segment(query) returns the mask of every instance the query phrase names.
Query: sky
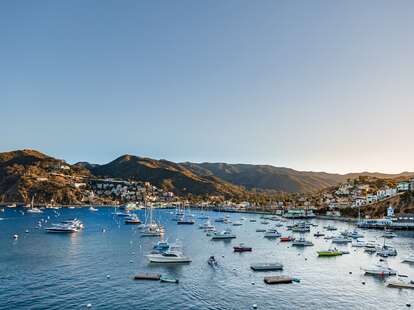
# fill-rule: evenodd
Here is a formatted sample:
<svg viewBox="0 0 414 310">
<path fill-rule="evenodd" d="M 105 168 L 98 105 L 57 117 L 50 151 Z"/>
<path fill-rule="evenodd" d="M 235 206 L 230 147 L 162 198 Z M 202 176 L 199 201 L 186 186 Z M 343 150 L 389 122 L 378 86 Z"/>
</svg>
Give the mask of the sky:
<svg viewBox="0 0 414 310">
<path fill-rule="evenodd" d="M 0 151 L 31 148 L 71 162 L 83 161 L 106 163 L 123 154 L 130 154 L 179 161 L 267 164 L 303 170 L 335 172 L 377 171 L 392 173 L 414 170 L 414 144 L 412 140 L 414 129 L 414 1 L 360 0 L 336 1 L 263 0 L 147 1 L 114 1 L 94 0 L 40 1 L 0 1 Z"/>
</svg>

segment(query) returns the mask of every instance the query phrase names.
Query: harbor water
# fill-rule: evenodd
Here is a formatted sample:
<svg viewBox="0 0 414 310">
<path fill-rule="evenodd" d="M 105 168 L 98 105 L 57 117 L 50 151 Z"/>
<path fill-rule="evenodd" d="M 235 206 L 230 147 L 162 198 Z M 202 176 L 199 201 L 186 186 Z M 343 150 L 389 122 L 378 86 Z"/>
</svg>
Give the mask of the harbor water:
<svg viewBox="0 0 414 310">
<path fill-rule="evenodd" d="M 197 220 L 195 225 L 178 225 L 173 220 L 173 210 L 154 210 L 154 218 L 165 227 L 165 237 L 171 243 L 178 239 L 183 245 L 184 253 L 192 259 L 191 264 L 171 265 L 150 264 L 145 256 L 159 239 L 152 237 L 140 237 L 139 225 L 125 225 L 122 218 L 114 216 L 112 208 L 101 208 L 95 213 L 86 208 L 74 209 L 44 210 L 43 214 L 22 214 L 20 208 L 6 209 L 0 215 L 0 309 L 139 309 L 251 309 L 255 303 L 258 309 L 406 309 L 408 303 L 414 307 L 414 290 L 387 288 L 383 278 L 364 275 L 361 268 L 370 267 L 379 260 L 375 254 L 366 254 L 363 248 L 354 248 L 349 245 L 336 245 L 338 249 L 348 250 L 350 254 L 334 257 L 318 258 L 316 251 L 331 248 L 331 240 L 312 236 L 317 230 L 329 235 L 337 235 L 340 231 L 353 228 L 352 224 L 323 220 L 310 220 L 319 227 L 313 227 L 304 237 L 314 242 L 314 246 L 299 249 L 275 239 L 266 239 L 255 229 L 273 226 L 272 220 L 268 225 L 261 224 L 260 215 L 229 213 L 229 219 L 234 222 L 246 217 L 241 226 L 233 226 L 214 222 L 214 218 L 223 217 L 225 213 L 205 212 L 219 231 L 229 226 L 238 238 L 226 241 L 213 241 L 198 226 L 206 221 L 196 218 L 201 212 L 196 210 L 192 212 Z M 414 232 L 396 231 L 397 237 L 385 242 L 397 248 L 398 256 L 386 258 L 390 267 L 414 281 L 414 266 L 401 262 L 403 258 L 414 252 Z M 85 224 L 84 230 L 71 234 L 58 234 L 46 233 L 43 228 L 49 224 L 76 217 Z M 135 281 L 131 278 L 137 273 L 158 273 L 180 279 L 178 284 L 149 281 Z M 301 279 L 299 283 L 279 285 L 266 285 L 262 279 L 268 275 L 286 275 Z M 281 262 L 284 266 L 284 271 L 252 272 L 249 264 L 261 262 Z M 382 243 L 382 230 L 360 230 L 366 241 L 373 240 Z M 254 248 L 252 252 L 234 253 L 232 248 L 242 242 Z M 210 255 L 216 256 L 219 265 L 216 269 L 206 264 Z M 330 232 L 324 231 L 323 225 L 336 225 L 338 231 Z M 285 227 L 277 227 L 283 236 L 290 234 Z M 136 211 L 140 218 L 144 220 L 144 211 Z M 46 222 L 41 229 L 38 224 L 43 218 Z"/>
</svg>

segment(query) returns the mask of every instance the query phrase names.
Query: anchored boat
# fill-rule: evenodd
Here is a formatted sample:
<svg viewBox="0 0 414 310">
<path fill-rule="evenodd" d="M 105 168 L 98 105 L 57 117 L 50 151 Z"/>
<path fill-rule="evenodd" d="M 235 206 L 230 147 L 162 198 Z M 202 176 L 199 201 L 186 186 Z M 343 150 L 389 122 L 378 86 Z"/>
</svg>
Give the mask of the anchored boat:
<svg viewBox="0 0 414 310">
<path fill-rule="evenodd" d="M 319 257 L 330 257 L 343 255 L 343 252 L 338 250 L 335 248 L 331 249 L 326 250 L 328 251 L 319 251 L 317 252 Z"/>
<path fill-rule="evenodd" d="M 149 261 L 155 263 L 187 263 L 191 262 L 191 258 L 187 256 L 184 255 L 182 251 L 182 246 L 179 242 L 178 239 L 175 244 L 170 245 L 169 249 L 163 252 L 159 253 L 151 253 L 147 255 L 146 256 Z"/>
<path fill-rule="evenodd" d="M 381 262 L 381 261 L 369 268 L 361 269 L 364 270 L 366 274 L 373 275 L 385 276 L 396 275 L 397 273 L 397 271 L 389 267 L 387 263 L 385 261 Z"/>
<path fill-rule="evenodd" d="M 245 246 L 244 243 L 240 243 L 238 246 L 234 246 L 233 248 L 235 253 L 236 252 L 250 252 L 252 251 L 252 247 Z"/>
<path fill-rule="evenodd" d="M 257 264 L 253 264 L 249 267 L 254 271 L 270 271 L 283 270 L 283 265 L 279 263 L 255 263 Z"/>
<path fill-rule="evenodd" d="M 230 229 L 226 229 L 226 230 L 220 232 L 216 232 L 213 234 L 211 239 L 214 240 L 220 240 L 231 239 L 236 238 L 236 235 L 232 233 Z"/>
</svg>

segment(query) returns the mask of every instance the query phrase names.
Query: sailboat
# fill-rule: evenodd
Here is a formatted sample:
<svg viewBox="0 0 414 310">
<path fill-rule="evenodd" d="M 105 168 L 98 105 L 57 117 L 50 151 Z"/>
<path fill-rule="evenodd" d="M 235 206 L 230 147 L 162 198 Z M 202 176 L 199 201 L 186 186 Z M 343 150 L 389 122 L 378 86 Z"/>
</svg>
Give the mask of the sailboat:
<svg viewBox="0 0 414 310">
<path fill-rule="evenodd" d="M 206 222 L 199 226 L 199 228 L 204 230 L 205 231 L 213 231 L 215 230 L 215 226 L 213 225 L 212 224 L 210 220 L 208 219 Z"/>
<path fill-rule="evenodd" d="M 195 224 L 195 221 L 192 215 L 186 215 L 185 210 L 186 209 L 183 209 L 181 214 L 178 219 L 177 222 L 178 225 L 191 225 Z"/>
<path fill-rule="evenodd" d="M 48 202 L 46 205 L 46 208 L 51 209 L 59 209 L 59 207 L 55 205 L 54 199 L 52 198 L 49 204 Z"/>
<path fill-rule="evenodd" d="M 30 204 L 29 205 L 29 210 L 28 208 L 27 213 L 43 213 L 43 211 L 38 208 L 34 207 L 34 197 L 36 196 L 32 196 L 32 199 Z"/>
<path fill-rule="evenodd" d="M 377 248 L 377 255 L 382 257 L 395 256 L 397 255 L 397 251 L 394 247 L 387 245 L 386 246 L 385 240 L 385 236 L 384 238 L 384 242 L 382 246 L 378 247 Z"/>
<path fill-rule="evenodd" d="M 180 204 L 178 204 L 175 210 L 175 212 L 172 219 L 174 221 L 179 221 L 184 215 L 184 211 L 180 206 Z"/>
<path fill-rule="evenodd" d="M 146 208 L 145 221 L 141 236 L 144 237 L 158 237 L 162 235 L 164 231 L 163 227 L 157 223 L 153 220 L 153 208 L 154 207 L 150 206 Z"/>
</svg>

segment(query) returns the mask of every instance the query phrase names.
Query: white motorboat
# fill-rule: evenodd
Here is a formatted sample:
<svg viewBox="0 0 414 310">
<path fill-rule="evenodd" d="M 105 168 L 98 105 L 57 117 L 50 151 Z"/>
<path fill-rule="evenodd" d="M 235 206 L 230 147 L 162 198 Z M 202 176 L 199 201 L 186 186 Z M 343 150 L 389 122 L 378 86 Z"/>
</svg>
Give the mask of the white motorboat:
<svg viewBox="0 0 414 310">
<path fill-rule="evenodd" d="M 389 281 L 387 282 L 387 286 L 389 287 L 402 289 L 406 288 L 407 289 L 414 289 L 414 281 L 405 281 L 399 278 L 397 280 Z"/>
<path fill-rule="evenodd" d="M 267 229 L 264 234 L 264 237 L 267 238 L 277 238 L 281 237 L 281 233 L 276 230 L 278 229 L 270 228 L 272 229 Z"/>
<path fill-rule="evenodd" d="M 362 248 L 366 246 L 366 243 L 362 241 L 358 240 L 355 240 L 357 241 L 353 242 L 351 246 L 354 247 L 360 247 Z"/>
<path fill-rule="evenodd" d="M 76 219 L 71 219 L 62 221 L 62 222 L 57 224 L 53 224 L 50 226 L 45 228 L 46 233 L 47 232 L 54 233 L 72 233 L 77 232 L 82 229 L 84 228 L 84 226 L 81 221 L 75 218 Z"/>
<path fill-rule="evenodd" d="M 151 262 L 158 263 L 187 263 L 191 262 L 191 258 L 187 256 L 184 255 L 182 251 L 182 246 L 177 239 L 176 243 L 170 245 L 168 249 L 166 251 L 158 253 L 153 253 L 146 255 L 147 259 Z"/>
<path fill-rule="evenodd" d="M 128 217 L 125 217 L 124 223 L 127 224 L 133 225 L 137 225 L 141 224 L 141 220 L 139 219 L 138 215 L 134 214 Z"/>
<path fill-rule="evenodd" d="M 232 233 L 233 232 L 229 229 L 227 229 L 225 230 L 220 232 L 216 232 L 213 234 L 211 239 L 214 240 L 218 240 L 231 239 L 236 238 L 236 235 Z"/>
<path fill-rule="evenodd" d="M 410 254 L 410 255 L 403 259 L 402 262 L 405 263 L 414 263 L 414 254 Z"/>
<path fill-rule="evenodd" d="M 302 233 L 310 232 L 310 224 L 306 222 L 299 222 L 299 223 L 291 227 L 291 229 L 293 232 L 297 232 Z"/>
<path fill-rule="evenodd" d="M 364 270 L 366 274 L 383 276 L 396 275 L 397 273 L 397 271 L 389 267 L 387 263 L 384 260 L 383 262 L 379 262 L 373 266 L 368 268 L 362 269 Z"/>
<path fill-rule="evenodd" d="M 156 263 L 187 263 L 191 262 L 191 258 L 187 256 L 185 256 L 181 251 L 175 250 L 171 250 L 171 249 L 161 253 L 151 254 L 146 255 L 147 259 L 151 262 Z"/>
<path fill-rule="evenodd" d="M 290 230 L 292 230 L 292 232 L 303 233 L 310 232 L 310 227 L 294 227 Z"/>
<path fill-rule="evenodd" d="M 12 204 L 7 206 L 7 208 L 15 208 L 18 206 L 14 203 Z"/>
<path fill-rule="evenodd" d="M 42 213 L 44 212 L 40 209 L 35 207 L 33 207 L 29 209 L 28 208 L 27 213 L 32 213 L 37 214 Z"/>
<path fill-rule="evenodd" d="M 114 215 L 120 217 L 128 217 L 132 215 L 130 212 L 126 211 L 127 212 L 117 212 L 111 213 Z"/>
<path fill-rule="evenodd" d="M 354 231 L 347 231 L 341 232 L 341 234 L 342 236 L 354 239 L 362 238 L 365 237 L 356 230 L 352 230 Z"/>
<path fill-rule="evenodd" d="M 71 219 L 65 220 L 60 223 L 65 224 L 67 224 L 75 226 L 78 229 L 83 229 L 84 227 L 83 223 L 78 219 L 77 218 L 73 218 Z"/>
<path fill-rule="evenodd" d="M 391 231 L 387 231 L 381 236 L 384 238 L 390 239 L 398 236 L 393 232 Z"/>
<path fill-rule="evenodd" d="M 157 242 L 153 247 L 154 250 L 161 252 L 163 252 L 169 249 L 170 247 L 170 243 L 169 245 L 168 240 L 161 240 Z"/>
<path fill-rule="evenodd" d="M 98 209 L 93 207 L 92 205 L 89 209 L 89 211 L 96 212 L 98 211 Z"/>
<path fill-rule="evenodd" d="M 232 225 L 235 226 L 240 226 L 243 224 L 239 221 L 234 222 Z"/>
<path fill-rule="evenodd" d="M 310 241 L 306 240 L 302 235 L 300 238 L 292 242 L 292 246 L 302 247 L 309 246 L 313 246 L 314 244 Z"/>
<path fill-rule="evenodd" d="M 45 228 L 45 231 L 51 233 L 74 233 L 78 231 L 78 229 L 73 225 L 67 224 L 63 224 L 63 223 L 61 224 L 53 224 L 52 226 L 48 227 Z"/>
<path fill-rule="evenodd" d="M 337 236 L 338 237 L 334 237 L 331 241 L 332 243 L 341 244 L 346 244 L 350 242 L 352 242 L 352 240 L 351 239 L 347 237 Z"/>
</svg>

